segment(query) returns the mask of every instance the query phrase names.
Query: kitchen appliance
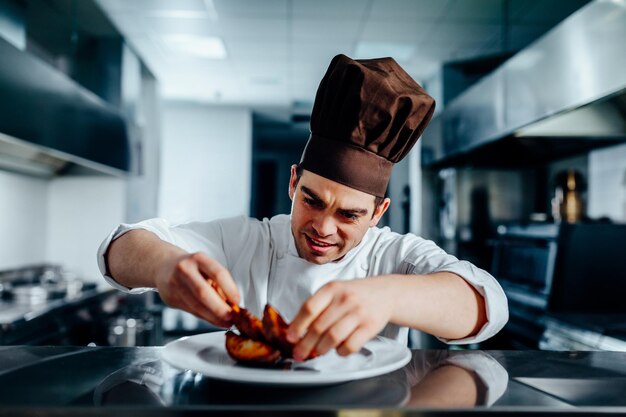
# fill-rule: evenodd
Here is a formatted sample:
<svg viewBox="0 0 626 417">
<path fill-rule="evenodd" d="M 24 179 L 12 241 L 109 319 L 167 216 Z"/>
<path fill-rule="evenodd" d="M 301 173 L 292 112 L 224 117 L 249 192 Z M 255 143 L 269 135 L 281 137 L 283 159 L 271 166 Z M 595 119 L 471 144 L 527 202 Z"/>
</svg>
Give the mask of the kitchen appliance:
<svg viewBox="0 0 626 417">
<path fill-rule="evenodd" d="M 617 338 L 626 338 L 626 321 L 622 319 L 626 314 L 626 305 L 623 301 L 623 295 L 626 289 L 626 265 L 623 261 L 623 253 L 626 246 L 626 225 L 607 223 L 551 223 L 499 226 L 497 237 L 490 242 L 495 249 L 491 272 L 501 284 L 509 301 L 510 320 L 499 336 L 499 342 L 513 348 L 540 348 L 539 343 L 546 330 L 547 318 L 568 321 L 570 326 L 591 327 L 600 335 L 610 332 Z M 604 330 L 597 328 L 602 322 Z"/>
<path fill-rule="evenodd" d="M 148 292 L 141 294 L 125 294 L 109 286 L 99 287 L 94 283 L 83 281 L 58 265 L 45 264 L 0 271 L 0 345 L 18 344 L 31 345 L 86 345 L 91 343 L 104 346 L 135 346 L 158 345 L 163 344 L 162 314 L 163 306 L 156 292 Z"/>
<path fill-rule="evenodd" d="M 509 304 L 509 322 L 492 343 L 500 344 L 493 346 L 511 348 L 537 348 L 539 340 L 545 329 L 542 322 L 546 310 L 551 289 L 555 262 L 557 254 L 557 240 L 559 232 L 559 225 L 547 223 L 499 225 L 497 229 L 497 236 L 489 242 L 493 247 L 492 275 L 499 281 L 507 296 Z"/>
<path fill-rule="evenodd" d="M 611 314 L 626 314 L 626 303 L 623 298 L 626 293 L 626 224 L 598 223 L 584 223 L 570 224 L 564 223 L 559 227 L 558 254 L 555 259 L 554 276 L 547 309 L 553 313 L 567 313 L 606 314 L 607 326 L 611 321 Z"/>
<path fill-rule="evenodd" d="M 130 170 L 130 148 L 126 122 L 119 110 L 76 83 L 63 74 L 27 52 L 19 50 L 0 36 L 0 109 L 0 169 L 4 169 L 39 176 L 50 176 L 73 169 L 96 173 L 122 176 Z"/>
<path fill-rule="evenodd" d="M 538 40 L 519 52 L 491 73 L 470 87 L 452 101 L 432 122 L 423 134 L 424 154 L 432 156 L 426 164 L 438 168 L 463 165 L 500 167 L 529 166 L 578 154 L 597 148 L 626 141 L 626 70 L 626 55 L 621 39 L 626 39 L 626 3 L 618 1 L 598 0 L 584 6 Z"/>
<path fill-rule="evenodd" d="M 557 239 L 559 228 L 556 224 L 539 224 L 499 226 L 497 229 L 498 237 L 492 242 L 494 249 L 492 272 L 499 280 L 502 286 L 507 288 L 507 293 L 511 293 L 508 299 L 517 300 L 529 305 L 542 309 L 546 308 L 551 287 L 554 267 L 557 251 Z"/>
</svg>

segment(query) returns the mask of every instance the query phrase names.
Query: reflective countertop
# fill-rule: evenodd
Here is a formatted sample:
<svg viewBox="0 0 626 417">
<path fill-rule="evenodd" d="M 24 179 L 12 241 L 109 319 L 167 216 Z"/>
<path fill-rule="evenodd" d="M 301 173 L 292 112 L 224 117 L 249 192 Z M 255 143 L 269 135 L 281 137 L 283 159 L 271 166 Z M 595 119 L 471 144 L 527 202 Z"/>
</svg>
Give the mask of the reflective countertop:
<svg viewBox="0 0 626 417">
<path fill-rule="evenodd" d="M 162 347 L 117 348 L 113 347 L 52 347 L 0 346 L 0 415 L 114 415 L 151 416 L 160 415 L 223 414 L 286 415 L 298 413 L 321 415 L 394 415 L 455 414 L 461 411 L 491 411 L 503 413 L 542 414 L 546 412 L 573 413 L 626 413 L 626 353 L 612 352 L 481 351 L 464 350 L 413 350 L 411 361 L 404 368 L 382 376 L 340 384 L 320 387 L 296 388 L 226 382 L 188 371 L 177 370 L 160 359 Z"/>
</svg>

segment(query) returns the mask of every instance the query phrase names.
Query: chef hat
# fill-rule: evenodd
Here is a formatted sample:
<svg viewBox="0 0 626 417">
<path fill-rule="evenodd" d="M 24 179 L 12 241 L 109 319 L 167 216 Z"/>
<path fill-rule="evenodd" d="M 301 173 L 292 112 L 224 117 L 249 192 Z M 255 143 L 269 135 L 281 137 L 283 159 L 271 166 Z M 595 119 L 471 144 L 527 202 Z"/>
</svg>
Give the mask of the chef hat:
<svg viewBox="0 0 626 417">
<path fill-rule="evenodd" d="M 423 132 L 431 118 L 435 107 L 435 101 L 391 58 L 355 60 L 341 54 L 334 57 L 318 88 L 311 117 L 311 133 L 300 162 L 301 167 L 326 178 L 378 197 L 384 197 L 393 165 L 405 157 Z"/>
</svg>

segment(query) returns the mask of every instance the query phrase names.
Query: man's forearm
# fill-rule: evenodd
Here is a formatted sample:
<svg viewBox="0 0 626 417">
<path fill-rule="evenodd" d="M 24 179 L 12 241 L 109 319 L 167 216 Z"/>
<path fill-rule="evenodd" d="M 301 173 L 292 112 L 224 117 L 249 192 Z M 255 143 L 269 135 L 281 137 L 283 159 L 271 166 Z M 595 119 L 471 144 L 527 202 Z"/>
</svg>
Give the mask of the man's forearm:
<svg viewBox="0 0 626 417">
<path fill-rule="evenodd" d="M 396 324 L 413 328 L 440 337 L 448 339 L 461 339 L 476 334 L 483 326 L 487 322 L 484 299 L 474 288 L 458 275 L 448 272 L 439 272 L 434 274 L 424 275 L 390 275 L 385 277 L 394 281 L 392 293 L 394 306 L 391 321 Z"/>
<path fill-rule="evenodd" d="M 157 276 L 174 267 L 177 261 L 186 255 L 185 251 L 160 239 L 154 234 L 145 230 L 132 230 L 118 238 L 111 243 L 105 256 L 109 274 L 120 284 L 130 288 L 145 287 L 155 288 Z"/>
</svg>

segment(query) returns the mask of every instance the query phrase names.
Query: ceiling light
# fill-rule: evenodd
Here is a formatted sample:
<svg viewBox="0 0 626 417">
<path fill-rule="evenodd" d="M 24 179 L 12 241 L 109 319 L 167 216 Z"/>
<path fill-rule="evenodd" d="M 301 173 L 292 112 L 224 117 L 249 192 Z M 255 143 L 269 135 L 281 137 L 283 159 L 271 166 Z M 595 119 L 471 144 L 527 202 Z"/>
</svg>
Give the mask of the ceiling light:
<svg viewBox="0 0 626 417">
<path fill-rule="evenodd" d="M 406 62 L 412 58 L 415 48 L 413 44 L 406 43 L 384 42 L 373 42 L 361 41 L 363 42 L 358 42 L 355 54 L 357 59 L 367 59 L 385 57 L 391 57 L 400 62 Z"/>
<path fill-rule="evenodd" d="M 172 34 L 163 36 L 164 41 L 170 49 L 190 55 L 212 59 L 225 59 L 227 56 L 226 50 L 222 39 L 218 37 L 204 36 L 200 36 L 185 34 Z"/>
</svg>

